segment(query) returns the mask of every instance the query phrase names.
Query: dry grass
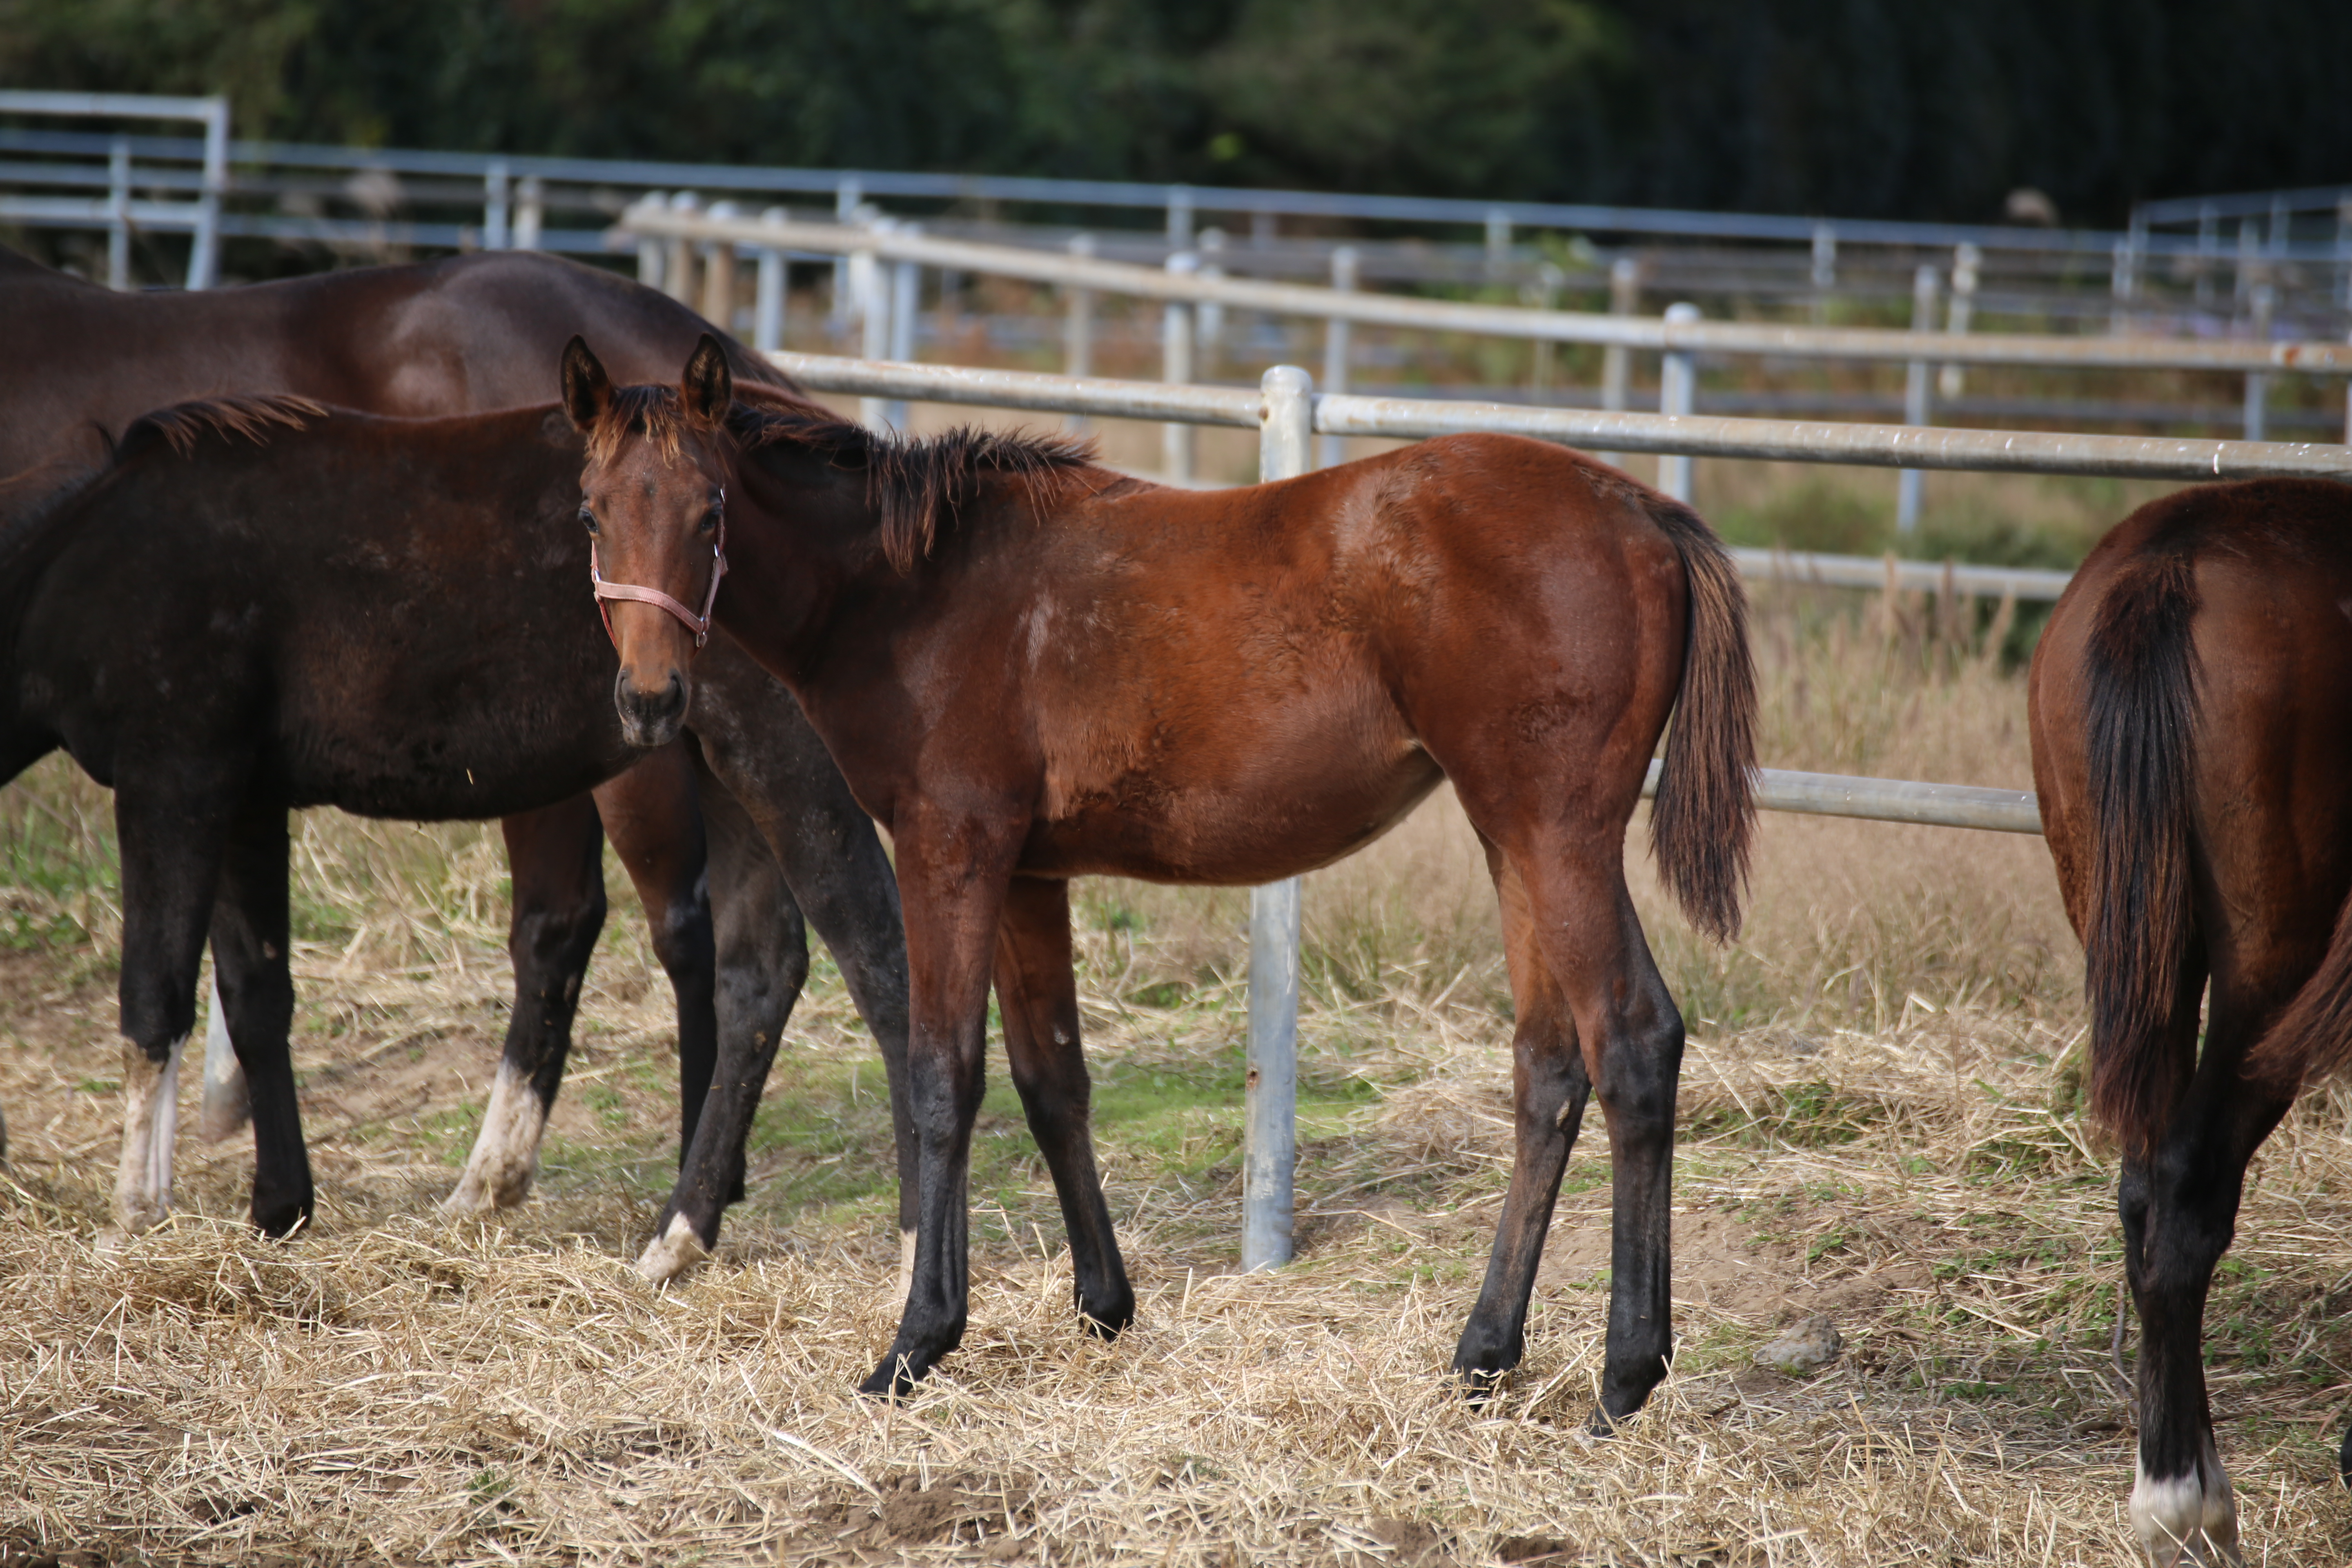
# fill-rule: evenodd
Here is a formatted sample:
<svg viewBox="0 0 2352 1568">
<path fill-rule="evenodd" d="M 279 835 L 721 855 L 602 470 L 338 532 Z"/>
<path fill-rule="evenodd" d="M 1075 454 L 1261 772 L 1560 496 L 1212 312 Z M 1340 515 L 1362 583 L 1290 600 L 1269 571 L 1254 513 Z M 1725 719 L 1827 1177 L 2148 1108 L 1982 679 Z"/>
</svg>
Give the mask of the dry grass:
<svg viewBox="0 0 2352 1568">
<path fill-rule="evenodd" d="M 2108 1158 L 2071 1110 L 2063 1063 L 2080 1034 L 2076 962 L 2036 842 L 1769 817 L 1748 932 L 1727 953 L 1700 948 L 1638 872 L 1643 913 L 1693 1022 L 1677 1175 L 1677 1367 L 1645 1414 L 1608 1441 L 1589 1436 L 1607 1281 L 1606 1144 L 1595 1116 L 1569 1174 L 1521 1373 L 1494 1408 L 1469 1409 L 1444 1382 L 1507 1172 L 1507 1033 L 1484 875 L 1458 816 L 1439 801 L 1361 859 L 1310 882 L 1299 1264 L 1276 1276 L 1231 1275 L 1238 1218 L 1237 900 L 1113 883 L 1089 889 L 1080 949 L 1105 1173 L 1143 1305 L 1137 1330 L 1108 1347 L 1075 1331 L 1054 1197 L 998 1069 L 976 1141 L 974 1314 L 965 1348 L 908 1405 L 874 1405 L 847 1392 L 890 1338 L 896 1257 L 878 1074 L 836 979 L 820 965 L 754 1134 L 752 1188 L 709 1268 L 665 1293 L 627 1272 L 675 1157 L 667 995 L 624 900 L 591 976 L 580 1047 L 534 1201 L 495 1226 L 429 1218 L 469 1137 L 503 1019 L 502 884 L 489 834 L 310 819 L 302 838 L 298 1060 L 323 1201 L 316 1234 L 264 1244 L 236 1224 L 250 1155 L 183 1147 L 184 1218 L 114 1257 L 97 1250 L 118 1122 L 105 797 L 54 763 L 9 789 L 0 826 L 15 944 L 0 955 L 0 1090 L 13 1140 L 0 1205 L 0 1539 L 131 1560 L 439 1563 L 973 1560 L 1059 1563 L 1371 1563 L 1534 1557 L 1577 1563 L 2126 1563 L 2130 1415 L 2106 1359 L 2119 1271 Z M 2258 1563 L 2336 1563 L 2352 1552 L 2352 1511 L 2331 1477 L 2352 1343 L 2336 1321 L 2352 1281 L 2346 1100 L 2308 1100 L 2263 1152 L 2210 1310 L 2217 1412 Z M 1791 595 L 1759 616 L 1770 763 L 2023 783 L 2022 697 L 1975 635 L 1938 637 L 1931 604 L 1852 614 Z M 1794 1314 L 1833 1316 L 1848 1352 L 1805 1382 L 1752 1367 L 1752 1350 Z"/>
</svg>

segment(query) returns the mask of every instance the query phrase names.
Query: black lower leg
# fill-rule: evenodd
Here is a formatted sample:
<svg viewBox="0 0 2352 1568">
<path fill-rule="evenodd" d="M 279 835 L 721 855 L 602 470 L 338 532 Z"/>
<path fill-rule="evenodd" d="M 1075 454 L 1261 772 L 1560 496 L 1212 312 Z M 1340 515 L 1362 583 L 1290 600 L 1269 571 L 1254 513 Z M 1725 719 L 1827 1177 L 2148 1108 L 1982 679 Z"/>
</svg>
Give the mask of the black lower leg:
<svg viewBox="0 0 2352 1568">
<path fill-rule="evenodd" d="M 256 1226 L 268 1235 L 283 1235 L 310 1219 L 314 1211 L 313 1181 L 300 1125 L 298 1097 L 290 1060 L 290 1028 L 294 1001 L 289 957 L 288 834 L 284 809 L 274 805 L 257 808 L 236 823 L 226 847 L 211 927 L 211 942 L 227 1026 L 249 1089 L 257 1161 L 250 1214 Z"/>
</svg>

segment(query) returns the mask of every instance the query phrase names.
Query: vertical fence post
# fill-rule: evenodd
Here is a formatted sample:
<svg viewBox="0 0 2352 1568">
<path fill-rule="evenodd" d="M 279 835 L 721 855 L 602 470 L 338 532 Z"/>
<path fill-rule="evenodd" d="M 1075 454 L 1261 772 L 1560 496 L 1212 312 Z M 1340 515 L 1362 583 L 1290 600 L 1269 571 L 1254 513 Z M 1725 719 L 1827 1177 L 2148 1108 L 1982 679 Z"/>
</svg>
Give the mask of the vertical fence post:
<svg viewBox="0 0 2352 1568">
<path fill-rule="evenodd" d="M 131 189 L 130 141 L 127 137 L 118 136 L 110 142 L 109 162 L 108 287 L 121 292 L 130 289 L 130 230 L 129 209 Z"/>
<path fill-rule="evenodd" d="M 698 247 L 702 270 L 699 313 L 726 335 L 733 333 L 736 288 L 736 248 L 733 241 L 708 241 Z M 714 203 L 709 213 L 712 218 L 735 218 L 738 215 L 737 205 L 729 200 Z"/>
<path fill-rule="evenodd" d="M 855 299 L 856 285 L 851 274 L 851 258 L 845 254 L 835 259 L 829 314 L 833 331 L 845 336 L 858 304 Z M 835 222 L 845 225 L 858 221 L 858 212 L 863 204 L 862 184 L 855 175 L 842 177 L 836 184 Z"/>
<path fill-rule="evenodd" d="M 1606 412 L 1625 412 L 1628 406 L 1631 375 L 1631 350 L 1620 344 L 1605 347 L 1602 359 L 1601 407 Z M 1621 316 L 1635 314 L 1639 304 L 1639 265 L 1632 257 L 1620 257 L 1611 264 L 1611 314 Z M 1623 453 L 1605 452 L 1598 454 L 1601 460 L 1622 468 L 1625 460 Z"/>
<path fill-rule="evenodd" d="M 2112 247 L 2110 333 L 2116 336 L 2128 335 L 2131 330 L 2130 305 L 2136 292 L 2136 256 L 2130 239 L 2117 239 Z"/>
<path fill-rule="evenodd" d="M 2245 379 L 2243 416 L 2243 439 L 2250 441 L 2266 440 L 2266 410 L 2269 376 L 2265 373 L 2249 373 Z M 2256 342 L 2268 345 L 2275 300 L 2275 287 L 2267 280 L 2253 285 L 2251 300 L 2252 331 Z"/>
<path fill-rule="evenodd" d="M 2217 264 L 2219 242 L 2219 218 L 2211 204 L 2200 205 L 2198 225 L 2194 297 L 2199 307 L 2210 305 L 2213 295 L 2212 281 Z"/>
<path fill-rule="evenodd" d="M 669 240 L 663 266 L 663 289 L 670 298 L 691 308 L 694 302 L 694 250 L 692 242 L 684 237 L 675 237 Z M 671 211 L 690 214 L 699 211 L 699 197 L 692 191 L 681 191 L 673 195 L 670 201 Z"/>
<path fill-rule="evenodd" d="M 853 309 L 859 316 L 862 327 L 861 354 L 867 359 L 887 359 L 891 335 L 889 291 L 877 253 L 868 247 L 851 254 L 849 273 Z M 890 419 L 892 400 L 866 396 L 860 400 L 860 420 L 872 430 L 896 429 Z M 869 233 L 884 232 L 889 220 L 871 216 L 867 219 Z"/>
<path fill-rule="evenodd" d="M 1696 377 L 1695 354 L 1687 351 L 1669 351 L 1662 356 L 1661 386 L 1661 412 L 1665 415 L 1687 416 L 1694 412 Z M 1694 486 L 1694 460 L 1686 455 L 1669 454 L 1659 458 L 1658 489 L 1673 499 L 1687 504 L 1692 500 Z M 1696 303 L 1681 302 L 1670 306 L 1664 316 L 1668 325 L 1698 321 L 1703 316 Z"/>
<path fill-rule="evenodd" d="M 1213 381 L 1220 373 L 1226 322 L 1224 309 L 1221 301 L 1203 300 L 1196 306 L 1194 321 L 1195 373 L 1203 381 Z M 1223 262 L 1227 236 L 1221 227 L 1211 226 L 1200 232 L 1198 249 L 1200 276 L 1217 280 L 1227 276 Z"/>
<path fill-rule="evenodd" d="M 1193 237 L 1194 213 L 1192 191 L 1185 185 L 1171 185 L 1167 190 L 1166 216 L 1166 233 L 1169 245 L 1176 251 L 1191 247 Z"/>
<path fill-rule="evenodd" d="M 2242 308 L 2250 302 L 2253 287 L 2261 270 L 2261 250 L 2256 220 L 2247 217 L 2241 220 L 2238 234 L 2238 247 L 2233 298 L 2236 307 Z"/>
<path fill-rule="evenodd" d="M 666 291 L 664 275 L 665 245 L 658 237 L 640 234 L 636 241 L 636 280 L 640 285 Z M 668 198 L 665 192 L 648 192 L 643 199 L 645 205 L 656 208 L 667 207 Z"/>
<path fill-rule="evenodd" d="M 918 263 L 898 260 L 891 265 L 890 286 L 888 357 L 895 361 L 912 362 L 915 357 L 915 336 L 919 321 L 920 270 Z M 893 429 L 904 431 L 908 426 L 908 404 L 900 399 L 887 402 L 883 416 Z M 919 233 L 919 225 L 902 225 L 902 232 Z"/>
<path fill-rule="evenodd" d="M 1171 300 L 1164 303 L 1162 316 L 1163 382 L 1173 384 L 1189 384 L 1194 377 L 1192 308 L 1186 301 Z M 1163 477 L 1171 484 L 1189 485 L 1194 477 L 1195 430 L 1192 425 L 1177 422 L 1163 424 Z M 1165 266 L 1171 274 L 1190 275 L 1197 269 L 1197 256 L 1188 250 L 1169 256 Z"/>
<path fill-rule="evenodd" d="M 1297 1026 L 1301 924 L 1299 879 L 1252 889 L 1244 1148 L 1244 1217 L 1240 1267 L 1248 1272 L 1283 1266 L 1293 1257 Z M 1261 483 L 1298 476 L 1309 468 L 1313 383 L 1304 369 L 1278 364 L 1264 373 L 1259 474 Z"/>
<path fill-rule="evenodd" d="M 1499 279 L 1504 275 L 1510 258 L 1513 233 L 1513 224 L 1507 210 L 1499 207 L 1488 208 L 1485 221 L 1486 241 L 1486 268 L 1490 279 Z"/>
<path fill-rule="evenodd" d="M 192 243 L 185 287 L 190 289 L 205 289 L 216 286 L 219 277 L 220 211 L 228 185 L 229 106 L 226 98 L 215 97 L 206 100 L 203 192 Z"/>
<path fill-rule="evenodd" d="M 1937 305 L 1940 290 L 1938 274 L 1933 266 L 1922 265 L 1916 271 L 1911 330 L 1916 332 L 1933 332 L 1936 323 Z M 1927 360 L 1912 360 L 1906 365 L 1905 419 L 1907 426 L 1923 426 L 1929 423 L 1930 371 Z M 1924 471 L 1906 468 L 1899 474 L 1896 525 L 1898 531 L 1906 534 L 1916 531 L 1922 502 Z"/>
<path fill-rule="evenodd" d="M 782 348 L 787 298 L 787 262 L 782 248 L 767 245 L 757 251 L 754 314 L 754 346 L 761 353 L 772 353 Z M 788 210 L 780 205 L 767 207 L 761 214 L 761 222 L 780 225 L 789 220 Z"/>
<path fill-rule="evenodd" d="M 1535 282 L 1525 294 L 1525 302 L 1543 311 L 1556 310 L 1566 274 L 1559 265 L 1547 259 L 1538 265 Z M 1540 403 L 1550 385 L 1557 346 L 1549 338 L 1536 338 L 1530 344 L 1529 391 L 1531 401 Z"/>
<path fill-rule="evenodd" d="M 1083 378 L 1092 374 L 1091 343 L 1096 299 L 1094 290 L 1073 287 L 1066 291 L 1066 310 L 1065 327 L 1065 374 Z M 1068 240 L 1068 251 L 1075 258 L 1090 258 L 1097 253 L 1097 242 L 1093 235 L 1081 233 Z M 1089 421 L 1081 414 L 1066 415 L 1064 426 L 1072 435 L 1081 435 L 1089 428 Z"/>
<path fill-rule="evenodd" d="M 530 175 L 520 180 L 517 189 L 517 213 L 512 239 L 513 248 L 535 251 L 541 247 L 545 205 L 544 184 L 540 176 Z"/>
<path fill-rule="evenodd" d="M 1811 314 L 1817 322 L 1826 321 L 1831 294 L 1836 283 L 1837 238 L 1834 228 L 1828 224 L 1816 224 L 1811 236 L 1811 284 L 1813 294 Z"/>
<path fill-rule="evenodd" d="M 510 199 L 509 167 L 504 160 L 494 159 L 487 166 L 484 175 L 484 217 L 482 232 L 482 247 L 487 250 L 509 249 L 510 235 Z"/>
<path fill-rule="evenodd" d="M 1329 393 L 1344 393 L 1348 390 L 1352 322 L 1337 315 L 1327 320 L 1322 389 Z M 1333 290 L 1352 291 L 1358 288 L 1360 255 L 1354 247 L 1343 246 L 1334 248 L 1330 260 L 1330 280 Z M 1328 434 L 1317 437 L 1316 460 L 1317 467 L 1331 467 L 1344 460 L 1345 437 Z"/>
<path fill-rule="evenodd" d="M 1947 318 L 1947 331 L 1955 334 L 1966 334 L 1971 329 L 1974 300 L 1978 288 L 1982 252 L 1975 244 L 1964 242 L 1955 247 L 1950 296 Z M 1955 363 L 1942 366 L 1938 376 L 1937 395 L 1948 402 L 1961 397 L 1965 385 L 1965 367 Z"/>
</svg>

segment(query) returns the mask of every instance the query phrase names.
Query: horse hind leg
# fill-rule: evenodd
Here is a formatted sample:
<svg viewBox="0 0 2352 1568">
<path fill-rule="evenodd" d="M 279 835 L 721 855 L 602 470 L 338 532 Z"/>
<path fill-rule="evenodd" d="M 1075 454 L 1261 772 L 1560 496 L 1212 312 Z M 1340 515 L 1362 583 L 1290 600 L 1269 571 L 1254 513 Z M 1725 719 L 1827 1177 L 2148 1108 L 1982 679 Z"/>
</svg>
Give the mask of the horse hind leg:
<svg viewBox="0 0 2352 1568">
<path fill-rule="evenodd" d="M 540 1147 L 563 1070 L 582 983 L 606 912 L 601 862 L 603 834 L 593 801 L 583 795 L 544 809 L 507 817 L 502 824 L 513 888 L 509 947 L 515 977 L 515 1000 L 497 1075 L 479 1132 L 457 1184 L 438 1206 L 451 1216 L 484 1214 L 523 1203 L 535 1180 Z"/>
<path fill-rule="evenodd" d="M 1010 1072 L 1024 1103 L 1028 1123 L 1052 1173 L 1071 1248 L 1075 1302 L 1089 1332 L 1113 1339 L 1134 1321 L 1135 1298 L 1120 1256 L 1092 1148 L 1089 1125 L 1090 1084 L 1084 1060 L 1073 968 L 1066 881 L 1015 877 L 1000 917 L 995 977 Z"/>
<path fill-rule="evenodd" d="M 248 1089 L 257 1159 L 249 1214 L 263 1233 L 281 1237 L 308 1223 L 314 1214 L 315 1190 L 299 1120 L 299 1097 L 289 1054 L 294 996 L 290 973 L 288 887 L 290 856 L 284 808 L 262 805 L 239 822 L 226 847 L 210 931 L 222 1015 Z"/>
<path fill-rule="evenodd" d="M 226 1007 L 221 997 L 216 961 L 208 989 L 206 1037 L 202 1083 L 199 1134 L 207 1144 L 224 1142 L 249 1122 L 251 1114 L 250 1092 L 229 1030 Z"/>
<path fill-rule="evenodd" d="M 1482 836 L 1501 906 L 1503 931 L 1517 1018 L 1513 1045 L 1515 1148 L 1510 1181 L 1481 1291 L 1458 1342 L 1453 1367 L 1474 1399 L 1481 1399 L 1522 1359 L 1526 1323 L 1538 1268 L 1560 1185 L 1591 1087 L 1578 1049 L 1575 1026 L 1537 942 L 1525 883 L 1516 867 Z"/>
</svg>

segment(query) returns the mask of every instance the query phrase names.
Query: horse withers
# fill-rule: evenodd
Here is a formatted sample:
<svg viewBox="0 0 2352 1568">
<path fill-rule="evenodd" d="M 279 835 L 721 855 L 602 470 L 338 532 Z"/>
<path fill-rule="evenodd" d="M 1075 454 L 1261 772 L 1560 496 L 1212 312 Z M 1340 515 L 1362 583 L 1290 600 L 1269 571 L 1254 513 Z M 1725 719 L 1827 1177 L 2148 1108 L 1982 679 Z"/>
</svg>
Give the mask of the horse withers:
<svg viewBox="0 0 2352 1568">
<path fill-rule="evenodd" d="M 729 711 L 707 703 L 686 742 L 656 751 L 588 794 L 509 816 L 502 824 L 513 885 L 510 938 L 516 999 L 483 1128 L 445 1210 L 467 1214 L 520 1203 L 534 1179 L 540 1142 L 562 1076 L 581 982 L 605 915 L 601 846 L 608 836 L 646 910 L 656 952 L 677 997 L 681 1163 L 692 1146 L 719 1050 L 719 1035 L 761 1028 L 787 975 L 744 973 L 741 963 L 776 962 L 772 942 L 715 937 L 709 888 L 764 889 L 778 901 L 748 926 L 796 929 L 804 911 L 836 954 L 853 995 L 891 1061 L 904 1047 L 904 955 L 894 889 L 877 839 L 794 706 L 750 665 L 721 653 L 741 684 L 737 710 L 761 714 L 756 741 L 708 734 Z M 667 374 L 708 328 L 698 315 L 657 292 L 581 264 L 533 252 L 491 253 L 198 292 L 117 293 L 57 272 L 0 247 L 0 317 L 10 323 L 10 353 L 0 361 L 0 477 L 49 463 L 68 473 L 100 466 L 118 435 L 145 411 L 218 394 L 289 395 L 367 412 L 424 418 L 547 403 L 555 389 L 551 368 L 570 334 L 592 330 L 619 363 L 648 379 Z M 221 1007 L 215 1009 L 204 1086 L 207 1135 L 223 1137 L 241 1121 L 245 1086 Z M 726 853 L 751 856 L 756 866 L 712 866 L 707 855 L 705 812 L 749 814 L 759 832 L 713 831 Z M 140 1202 L 116 1217 L 129 1230 L 154 1221 L 169 1186 L 166 1147 Z M 688 754 L 695 744 L 734 759 L 724 784 Z M 738 374 L 783 384 L 761 360 L 730 348 Z"/>
<path fill-rule="evenodd" d="M 1069 443 L 970 432 L 911 442 L 772 400 L 737 401 L 723 353 L 704 342 L 677 387 L 614 388 L 584 344 L 565 353 L 564 405 L 589 441 L 582 516 L 607 580 L 674 601 L 608 604 L 622 663 L 616 700 L 643 739 L 659 740 L 694 683 L 692 617 L 725 553 L 718 625 L 796 693 L 862 805 L 893 834 L 911 967 L 909 1089 L 921 1156 L 915 1272 L 897 1340 L 864 1387 L 903 1391 L 960 1342 L 968 1305 L 965 1183 L 992 980 L 1013 1079 L 1055 1181 L 1071 1238 L 1076 1305 L 1091 1327 L 1115 1333 L 1134 1308 L 1094 1163 L 1071 955 L 1068 880 L 1105 873 L 1188 884 L 1259 884 L 1328 864 L 1378 837 L 1447 778 L 1484 844 L 1500 900 L 1515 1005 L 1515 1166 L 1489 1267 L 1454 1364 L 1479 1390 L 1518 1362 L 1537 1261 L 1588 1093 L 1601 1099 L 1615 1167 L 1612 1300 L 1599 1422 L 1632 1412 L 1664 1374 L 1669 1354 L 1669 1179 L 1683 1021 L 1651 958 L 1623 880 L 1623 839 L 1655 747 L 1668 734 L 1653 837 L 1664 879 L 1692 919 L 1717 936 L 1735 929 L 1752 824 L 1753 687 L 1739 576 L 1714 534 L 1685 507 L 1570 450 L 1507 437 L 1450 437 L 1276 484 L 1210 493 L 1170 489 L 1107 472 Z"/>
<path fill-rule="evenodd" d="M 2203 1366 L 2202 1318 L 2214 1268 L 2231 1240 L 2249 1161 L 2305 1085 L 2352 1060 L 2352 488 L 2327 481 L 2270 480 L 2193 488 L 2142 508 L 2100 542 L 2061 597 L 2034 655 L 2028 699 L 2036 787 L 2069 918 L 2084 944 L 2092 1015 L 2091 1105 L 2123 1147 L 2119 1199 L 2130 1298 L 2144 1328 L 2137 1375 L 2140 1429 L 2130 1516 L 2143 1548 L 2158 1566 L 2241 1563 L 2236 1502 L 2216 1445 Z"/>
<path fill-rule="evenodd" d="M 633 762 L 612 704 L 616 659 L 601 626 L 576 613 L 591 553 L 575 521 L 583 446 L 555 406 L 434 422 L 331 414 L 284 398 L 232 400 L 181 408 L 135 423 L 101 474 L 0 530 L 0 784 L 58 747 L 115 794 L 124 918 L 121 977 L 127 1114 L 115 1208 L 134 1219 L 158 1212 L 168 1190 L 173 1067 L 193 1026 L 197 963 L 209 933 L 235 1045 L 250 1083 L 257 1152 L 252 1218 L 276 1235 L 307 1220 L 315 1201 L 289 1062 L 289 810 L 327 804 L 366 816 L 424 820 L 509 816 L 574 796 Z M 821 931 L 887 952 L 893 932 L 856 926 L 860 911 L 889 912 L 890 873 L 866 819 L 785 690 L 739 655 L 717 648 L 696 704 L 692 758 L 712 843 L 710 886 L 723 1030 L 709 1092 L 643 1270 L 665 1278 L 707 1248 L 743 1177 L 744 1138 L 808 964 L 794 888 L 808 889 Z M 869 1010 L 897 1000 L 861 994 Z"/>
</svg>

